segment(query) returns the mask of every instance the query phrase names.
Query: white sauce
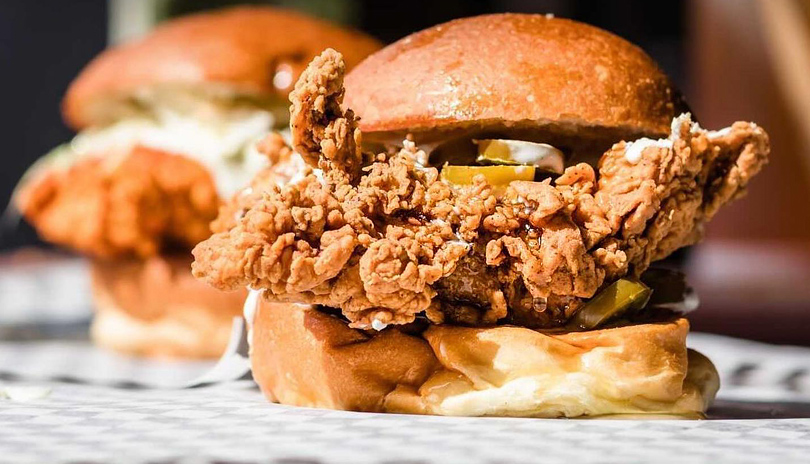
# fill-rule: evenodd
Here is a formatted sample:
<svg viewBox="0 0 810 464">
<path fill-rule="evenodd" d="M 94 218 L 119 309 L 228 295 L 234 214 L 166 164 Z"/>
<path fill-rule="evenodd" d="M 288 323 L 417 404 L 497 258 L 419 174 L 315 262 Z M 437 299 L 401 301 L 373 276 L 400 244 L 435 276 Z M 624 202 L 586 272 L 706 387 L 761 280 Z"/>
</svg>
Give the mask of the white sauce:
<svg viewBox="0 0 810 464">
<path fill-rule="evenodd" d="M 555 164 L 553 163 L 547 163 L 549 157 L 553 158 L 562 157 L 562 153 L 557 149 L 550 145 L 542 143 L 512 143 L 510 152 L 512 160 L 520 164 L 533 165 Z"/>
<path fill-rule="evenodd" d="M 731 127 L 727 127 L 720 130 L 714 131 L 708 131 L 706 135 L 711 140 L 712 140 L 723 137 L 727 135 L 731 132 Z"/>
<path fill-rule="evenodd" d="M 731 133 L 732 127 L 726 127 L 720 130 L 712 131 L 705 131 L 706 135 L 708 139 L 713 140 L 724 137 Z M 693 135 L 705 130 L 696 122 L 693 122 L 690 131 Z M 755 127 L 756 127 L 756 124 L 750 123 Z M 687 112 L 685 115 L 689 115 Z"/>
<path fill-rule="evenodd" d="M 285 163 L 278 172 L 282 175 L 276 179 L 276 183 L 280 188 L 288 184 L 297 184 L 307 177 L 306 176 L 313 171 L 309 166 L 301 157 L 298 153 L 294 153 L 289 163 Z"/>
<path fill-rule="evenodd" d="M 461 237 L 457 234 L 456 233 L 457 239 L 455 240 L 448 241 L 445 243 L 452 245 L 456 245 L 464 247 L 465 249 L 469 249 L 472 245 L 470 243 L 460 238 Z"/>
<path fill-rule="evenodd" d="M 326 186 L 327 184 L 325 180 L 323 172 L 321 169 L 315 168 L 314 170 L 313 168 L 313 173 L 321 184 L 322 186 Z"/>
<path fill-rule="evenodd" d="M 409 152 L 413 154 L 414 166 L 416 170 L 423 171 L 427 169 L 429 156 L 427 152 L 421 149 L 417 149 L 416 145 L 414 141 L 405 138 L 402 142 L 402 146 L 404 150 Z"/>
<path fill-rule="evenodd" d="M 714 139 L 722 137 L 727 135 L 731 132 L 732 128 L 731 127 L 727 127 L 722 129 L 714 131 L 706 131 L 706 134 L 709 139 Z M 695 122 L 692 126 L 690 131 L 692 134 L 696 134 L 704 130 L 699 124 Z M 752 127 L 757 127 L 755 123 L 751 123 Z"/>
<path fill-rule="evenodd" d="M 376 319 L 376 318 L 372 320 L 371 326 L 374 330 L 378 331 L 381 331 L 387 327 L 387 324 L 384 323 L 378 319 Z"/>
<path fill-rule="evenodd" d="M 248 287 L 249 293 L 245 300 L 243 307 L 243 316 L 247 323 L 247 337 L 248 345 L 252 348 L 253 338 L 253 328 L 254 322 L 262 294 L 263 294 L 264 290 L 255 290 Z"/>
<path fill-rule="evenodd" d="M 689 132 L 692 134 L 696 134 L 703 130 L 697 123 L 692 122 L 690 113 L 683 113 L 672 120 L 671 127 L 671 133 L 669 138 L 655 140 L 647 138 L 642 138 L 632 142 L 626 142 L 625 159 L 632 164 L 636 164 L 641 160 L 644 150 L 650 147 L 655 147 L 672 149 L 674 141 L 680 140 L 684 124 L 688 124 L 691 126 Z M 726 128 L 719 131 L 710 131 L 706 133 L 708 138 L 712 139 L 726 135 L 730 130 L 730 128 Z"/>
<path fill-rule="evenodd" d="M 52 390 L 50 387 L 32 386 L 0 386 L 0 398 L 4 398 L 13 401 L 18 401 L 23 402 L 39 400 L 46 398 L 51 394 Z"/>
<path fill-rule="evenodd" d="M 505 145 L 504 150 L 508 151 L 508 158 L 512 161 L 519 164 L 549 169 L 552 171 L 561 173 L 564 169 L 564 155 L 562 151 L 549 144 L 507 139 L 488 139 L 484 140 L 474 140 L 478 145 L 479 155 L 483 155 L 483 152 L 489 144 L 494 143 Z"/>
<path fill-rule="evenodd" d="M 254 322 L 257 309 L 260 302 L 260 298 L 264 290 L 259 290 L 249 289 L 249 293 L 245 300 L 243 308 L 243 315 L 248 324 L 252 326 Z"/>
<path fill-rule="evenodd" d="M 101 156 L 113 166 L 135 145 L 139 145 L 183 155 L 195 160 L 209 169 L 213 176 L 220 195 L 224 198 L 229 197 L 250 181 L 254 174 L 266 164 L 266 157 L 258 153 L 255 145 L 274 125 L 274 116 L 269 112 L 255 109 L 223 110 L 198 117 L 166 108 L 155 108 L 155 118 L 129 118 L 102 128 L 89 129 L 81 132 L 73 139 L 64 153 L 37 166 L 48 168 L 68 167 L 86 156 Z"/>
<path fill-rule="evenodd" d="M 638 163 L 641 159 L 644 150 L 650 147 L 672 148 L 672 141 L 668 139 L 663 139 L 655 140 L 647 138 L 642 138 L 632 142 L 626 143 L 625 159 L 632 164 Z"/>
<path fill-rule="evenodd" d="M 691 113 L 684 113 L 679 116 L 673 119 L 671 126 L 671 133 L 670 138 L 675 139 L 680 138 L 681 131 L 684 123 L 691 123 Z M 693 131 L 694 127 L 689 130 Z"/>
<path fill-rule="evenodd" d="M 686 314 L 694 311 L 699 308 L 700 301 L 698 296 L 692 287 L 686 289 L 683 301 L 658 305 L 661 307 L 680 314 Z"/>
</svg>

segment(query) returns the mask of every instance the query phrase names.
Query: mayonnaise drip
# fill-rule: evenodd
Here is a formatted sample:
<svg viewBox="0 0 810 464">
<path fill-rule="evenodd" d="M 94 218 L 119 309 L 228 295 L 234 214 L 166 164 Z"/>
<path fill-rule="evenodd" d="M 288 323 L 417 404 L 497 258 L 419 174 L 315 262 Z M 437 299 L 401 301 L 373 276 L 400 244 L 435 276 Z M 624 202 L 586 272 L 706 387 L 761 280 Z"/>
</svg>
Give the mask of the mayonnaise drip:
<svg viewBox="0 0 810 464">
<path fill-rule="evenodd" d="M 248 288 L 249 292 L 245 300 L 243 307 L 243 316 L 247 323 L 247 337 L 248 345 L 252 347 L 253 339 L 253 326 L 256 315 L 264 289 L 256 290 Z"/>
<path fill-rule="evenodd" d="M 647 138 L 642 138 L 633 142 L 629 142 L 626 144 L 625 159 L 632 164 L 638 163 L 641 159 L 644 150 L 650 147 L 672 148 L 672 140 L 664 139 L 655 140 Z"/>
<path fill-rule="evenodd" d="M 696 291 L 692 288 L 688 287 L 685 292 L 683 300 L 676 302 L 663 304 L 659 304 L 658 307 L 664 308 L 672 311 L 676 313 L 684 315 L 694 311 L 699 308 L 700 301 Z"/>
<path fill-rule="evenodd" d="M 549 144 L 539 143 L 513 143 L 511 153 L 512 160 L 520 164 L 535 165 L 541 162 L 550 156 L 563 157 L 562 152 Z"/>
<path fill-rule="evenodd" d="M 276 183 L 279 187 L 283 187 L 288 184 L 296 184 L 303 180 L 312 170 L 299 154 L 294 153 L 289 162 L 282 164 L 275 168 L 280 175 L 276 178 Z"/>
<path fill-rule="evenodd" d="M 731 127 L 727 127 L 716 131 L 708 131 L 707 133 L 707 137 L 712 140 L 715 139 L 723 137 L 727 135 L 731 132 Z"/>
<path fill-rule="evenodd" d="M 642 159 L 643 151 L 648 148 L 653 147 L 672 149 L 674 141 L 680 140 L 682 129 L 684 124 L 692 124 L 690 132 L 694 133 L 701 128 L 697 125 L 692 123 L 690 113 L 684 113 L 672 119 L 670 136 L 666 139 L 660 139 L 656 140 L 645 137 L 632 142 L 626 142 L 625 155 L 625 159 L 632 164 L 636 164 Z"/>
<path fill-rule="evenodd" d="M 243 315 L 248 324 L 252 326 L 254 322 L 261 295 L 264 291 L 263 289 L 259 290 L 249 289 L 249 293 L 245 300 L 243 308 Z"/>
</svg>

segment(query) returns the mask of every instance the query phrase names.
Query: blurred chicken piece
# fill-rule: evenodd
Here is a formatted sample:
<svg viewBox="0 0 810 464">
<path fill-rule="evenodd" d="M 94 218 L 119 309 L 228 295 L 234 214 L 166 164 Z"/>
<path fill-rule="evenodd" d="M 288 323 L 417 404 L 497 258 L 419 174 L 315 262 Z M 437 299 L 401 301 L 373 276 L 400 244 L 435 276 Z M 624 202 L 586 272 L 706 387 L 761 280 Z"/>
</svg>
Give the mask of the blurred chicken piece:
<svg viewBox="0 0 810 464">
<path fill-rule="evenodd" d="M 187 250 L 211 235 L 211 221 L 218 217 L 214 227 L 225 228 L 240 210 L 257 199 L 265 184 L 274 183 L 282 184 L 313 171 L 286 145 L 279 133 L 271 133 L 258 146 L 269 159 L 269 165 L 252 181 L 257 187 L 254 194 L 244 188 L 228 203 L 223 205 L 208 170 L 187 157 L 138 145 L 122 157 L 88 157 L 64 169 L 45 169 L 23 182 L 15 203 L 23 215 L 33 224 L 44 239 L 98 258 L 150 257 L 160 253 Z"/>
<path fill-rule="evenodd" d="M 209 223 L 215 218 L 220 201 L 211 176 L 207 170 L 189 158 L 137 145 L 130 151 L 120 156 L 103 157 L 88 157 L 64 169 L 47 169 L 34 173 L 34 178 L 25 180 L 16 199 L 17 206 L 45 240 L 97 257 L 107 258 L 135 256 L 146 257 L 175 249 L 188 249 L 210 234 Z"/>
<path fill-rule="evenodd" d="M 311 63 L 291 94 L 293 143 L 309 164 L 325 170 L 284 186 L 268 185 L 262 195 L 238 206 L 244 213 L 217 220 L 216 234 L 195 248 L 194 275 L 221 289 L 262 288 L 270 300 L 318 304 L 339 308 L 354 328 L 410 323 L 422 312 L 433 322 L 451 322 L 477 325 L 506 321 L 529 327 L 554 327 L 562 325 L 603 285 L 629 274 L 639 276 L 652 262 L 700 239 L 703 224 L 726 202 L 740 196 L 751 177 L 766 163 L 769 150 L 768 135 L 755 124 L 740 122 L 719 132 L 704 131 L 685 114 L 674 120 L 670 139 L 620 142 L 602 156 L 597 174 L 587 163 L 571 166 L 555 182 L 512 182 L 503 194 L 496 194 L 480 175 L 471 186 L 459 187 L 440 181 L 437 169 L 415 164 L 426 156 L 407 140 L 399 154 L 380 154 L 360 172 L 359 132 L 352 111 L 341 112 L 343 68 L 340 54 L 329 49 Z"/>
</svg>

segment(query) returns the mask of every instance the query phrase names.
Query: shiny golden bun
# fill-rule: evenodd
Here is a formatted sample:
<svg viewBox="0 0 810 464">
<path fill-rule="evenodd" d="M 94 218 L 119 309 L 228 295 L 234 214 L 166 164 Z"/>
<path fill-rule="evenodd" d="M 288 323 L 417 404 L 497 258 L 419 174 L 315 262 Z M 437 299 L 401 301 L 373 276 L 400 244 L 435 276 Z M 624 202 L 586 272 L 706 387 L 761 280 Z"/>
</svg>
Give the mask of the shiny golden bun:
<svg viewBox="0 0 810 464">
<path fill-rule="evenodd" d="M 371 337 L 358 330 L 350 329 L 343 321 L 301 305 L 260 301 L 251 330 L 251 360 L 253 376 L 269 400 L 291 405 L 362 411 L 384 411 L 383 401 L 388 394 L 400 385 L 407 385 L 415 388 L 421 385 L 440 367 L 431 349 L 424 340 L 394 330 L 384 331 Z"/>
<path fill-rule="evenodd" d="M 346 29 L 324 21 L 283 9 L 264 7 L 240 7 L 189 16 L 169 22 L 159 27 L 143 39 L 107 50 L 92 61 L 71 84 L 63 101 L 63 115 L 68 124 L 75 129 L 109 122 L 144 88 L 165 87 L 215 93 L 228 92 L 243 96 L 284 100 L 301 72 L 312 57 L 329 47 L 341 50 L 348 66 L 352 66 L 381 46 L 376 40 L 362 33 Z M 286 87 L 277 87 L 273 82 L 276 71 L 285 66 L 293 72 Z"/>
<path fill-rule="evenodd" d="M 664 414 L 695 415 L 706 411 L 720 384 L 714 366 L 704 356 L 686 349 L 685 341 L 689 326 L 686 320 L 553 335 L 518 327 L 475 328 L 432 326 L 420 335 L 409 335 L 393 327 L 373 334 L 349 328 L 343 321 L 305 306 L 261 301 L 253 322 L 251 359 L 254 377 L 269 400 L 292 405 L 349 410 L 467 416 L 511 416 L 556 417 L 598 416 L 609 414 Z"/>
<path fill-rule="evenodd" d="M 91 328 L 91 339 L 100 346 L 124 353 L 145 356 L 188 358 L 217 358 L 223 353 L 229 340 L 233 318 L 241 315 L 246 292 L 227 293 L 212 288 L 194 279 L 190 271 L 191 258 L 156 256 L 143 261 L 93 261 L 91 269 L 93 293 L 96 312 Z"/>
<path fill-rule="evenodd" d="M 641 136 L 664 136 L 669 133 L 672 119 L 683 110 L 680 98 L 667 77 L 650 57 L 638 47 L 606 31 L 575 21 L 531 14 L 493 14 L 455 20 L 410 35 L 368 57 L 346 77 L 345 106 L 354 110 L 361 118 L 360 127 L 369 140 L 399 137 L 406 132 L 414 132 L 418 142 L 430 141 L 435 132 L 476 131 L 514 132 L 543 130 L 576 136 L 603 137 L 616 141 Z"/>
</svg>

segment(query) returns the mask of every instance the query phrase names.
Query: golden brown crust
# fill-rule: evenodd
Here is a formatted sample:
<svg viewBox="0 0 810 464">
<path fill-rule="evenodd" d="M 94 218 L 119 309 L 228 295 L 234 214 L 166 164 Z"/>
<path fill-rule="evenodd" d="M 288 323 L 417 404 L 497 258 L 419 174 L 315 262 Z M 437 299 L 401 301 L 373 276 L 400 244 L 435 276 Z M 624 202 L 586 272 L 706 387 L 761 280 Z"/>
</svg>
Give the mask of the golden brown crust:
<svg viewBox="0 0 810 464">
<path fill-rule="evenodd" d="M 455 20 L 412 34 L 372 55 L 355 68 L 346 78 L 346 105 L 361 117 L 360 128 L 370 140 L 383 132 L 422 132 L 476 126 L 506 131 L 555 125 L 555 132 L 574 132 L 587 128 L 612 128 L 620 133 L 613 141 L 640 135 L 665 136 L 669 131 L 669 124 L 683 109 L 668 79 L 649 56 L 636 46 L 610 33 L 582 23 L 540 15 L 518 14 L 494 14 Z"/>
<path fill-rule="evenodd" d="M 275 186 L 284 185 L 297 178 L 302 178 L 313 171 L 285 142 L 281 134 L 272 132 L 257 144 L 257 150 L 266 157 L 269 163 L 255 174 L 249 185 L 232 195 L 230 199 L 221 205 L 218 216 L 211 224 L 211 231 L 228 230 L 238 222 L 250 206 L 261 200 L 264 193 Z"/>
<path fill-rule="evenodd" d="M 34 226 L 41 237 L 53 243 L 97 257 L 109 258 L 113 257 L 152 256 L 172 248 L 189 249 L 210 235 L 209 223 L 216 217 L 220 202 L 211 174 L 198 162 L 183 156 L 140 146 L 136 146 L 127 153 L 88 157 L 65 169 L 48 169 L 25 181 L 15 203 L 27 220 Z"/>
<path fill-rule="evenodd" d="M 438 368 L 438 364 L 428 344 L 422 339 L 393 330 L 371 336 L 349 328 L 341 320 L 310 309 L 306 306 L 261 301 L 252 328 L 251 364 L 254 378 L 270 400 L 300 406 L 363 411 L 383 411 L 385 396 L 399 385 L 406 385 L 417 388 Z"/>
<path fill-rule="evenodd" d="M 471 186 L 455 185 L 440 179 L 437 169 L 416 164 L 425 155 L 410 142 L 398 153 L 382 153 L 362 169 L 359 181 L 353 178 L 362 157 L 346 139 L 356 128 L 351 113 L 322 110 L 339 106 L 340 54 L 328 49 L 307 68 L 293 95 L 292 120 L 303 121 L 292 130 L 294 144 L 323 155 L 317 160 L 324 171 L 321 180 L 314 174 L 294 183 L 269 189 L 239 219 L 195 247 L 194 274 L 223 289 L 245 287 L 267 290 L 268 297 L 277 301 L 319 304 L 340 309 L 354 327 L 409 323 L 422 313 L 435 323 L 491 324 L 497 321 L 535 328 L 563 326 L 585 301 L 601 288 L 629 273 L 637 277 L 654 261 L 698 240 L 703 227 L 720 206 L 744 193 L 747 182 L 766 164 L 769 150 L 768 134 L 754 124 L 741 122 L 719 132 L 704 131 L 685 114 L 672 121 L 673 133 L 668 139 L 616 143 L 601 159 L 597 173 L 587 163 L 570 166 L 558 179 L 539 182 L 515 181 L 499 192 L 480 175 Z M 466 284 L 471 280 L 488 282 L 486 286 Z"/>
<path fill-rule="evenodd" d="M 352 66 L 380 47 L 379 42 L 364 34 L 288 10 L 264 7 L 241 7 L 189 16 L 162 25 L 142 40 L 107 50 L 90 63 L 70 86 L 63 102 L 63 114 L 69 125 L 76 130 L 102 122 L 107 118 L 101 105 L 107 100 L 124 100 L 145 87 L 163 85 L 195 87 L 219 83 L 238 93 L 251 96 L 285 98 L 308 61 L 326 47 L 336 47 L 344 51 L 348 65 Z M 274 75 L 282 68 L 292 71 L 291 79 L 284 79 L 289 85 L 279 88 L 273 85 Z"/>
<path fill-rule="evenodd" d="M 92 261 L 91 273 L 96 313 L 91 330 L 92 338 L 98 345 L 124 353 L 146 356 L 192 358 L 215 358 L 222 354 L 229 340 L 233 318 L 241 315 L 246 291 L 223 292 L 210 288 L 193 279 L 189 271 L 191 258 L 183 256 L 156 256 L 143 261 Z"/>
<path fill-rule="evenodd" d="M 346 69 L 342 55 L 332 49 L 327 49 L 313 60 L 307 67 L 307 78 L 300 78 L 289 98 L 292 103 L 290 110 L 290 125 L 293 147 L 311 166 L 323 169 L 325 173 L 338 172 L 348 174 L 350 182 L 358 177 L 361 170 L 360 133 L 357 128 L 356 119 L 351 109 L 340 110 L 344 92 L 343 79 Z M 311 72 L 315 68 L 319 72 Z"/>
<path fill-rule="evenodd" d="M 537 416 L 548 417 L 636 413 L 690 414 L 704 412 L 718 390 L 717 375 L 711 363 L 695 354 L 687 354 L 685 343 L 688 325 L 685 319 L 664 323 L 639 325 L 594 331 L 551 335 L 513 326 L 482 329 L 432 325 L 422 336 L 405 334 L 398 329 L 387 329 L 381 332 L 365 332 L 349 328 L 343 321 L 302 305 L 261 302 L 254 320 L 251 358 L 254 376 L 268 399 L 285 404 L 348 410 L 453 415 Z"/>
</svg>

